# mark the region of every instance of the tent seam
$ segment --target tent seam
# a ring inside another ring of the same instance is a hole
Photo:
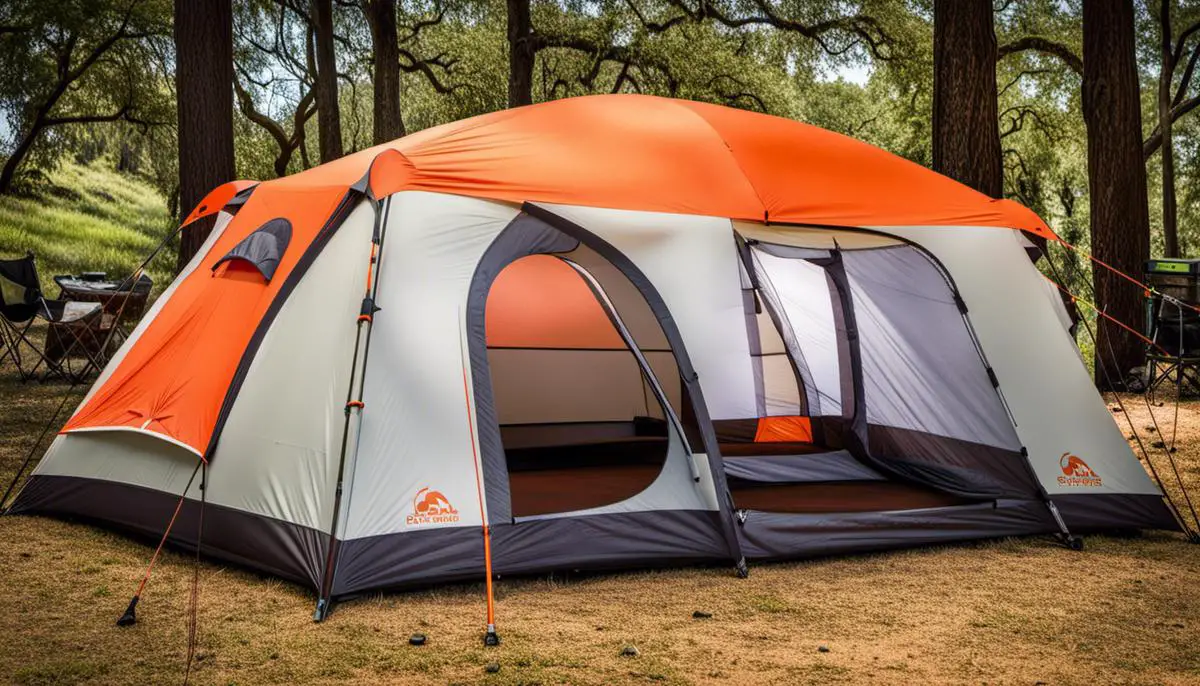
[[[769,218],[769,210],[757,188],[749,176],[729,143],[711,122],[698,111],[689,106],[692,101],[674,99],[667,99],[671,104],[681,108],[701,120],[704,124],[720,142],[722,146],[728,153],[739,173],[745,181],[762,209],[764,222]]]

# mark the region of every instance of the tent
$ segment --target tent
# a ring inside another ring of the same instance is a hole
[[[148,313],[53,442],[11,511],[83,518],[157,537],[183,502],[170,541],[195,546],[203,506],[202,552],[310,586],[319,593],[321,616],[330,599],[371,590],[520,573],[665,565],[783,559],[1016,535],[1180,526],[1112,420],[1065,328],[1061,303],[1029,259],[1027,235],[1057,239],[1041,218],[1013,202],[990,198],[883,150],[802,123],[700,103],[629,94],[569,99],[504,111],[433,128],[283,179],[218,187],[187,219],[215,215],[215,228],[199,252]]]

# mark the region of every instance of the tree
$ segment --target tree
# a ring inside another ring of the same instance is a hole
[[[373,140],[375,144],[381,144],[406,135],[402,117],[400,99],[400,85],[401,81],[399,40],[397,28],[396,0],[364,0],[362,8],[370,29],[372,43],[374,87],[373,100]]]
[[[533,29],[531,14],[531,0],[506,0],[507,12],[507,29],[509,68],[508,95],[508,104],[510,108],[532,104],[533,73],[538,45],[538,38]]]
[[[1079,102],[1083,63],[1079,55],[1081,18],[1076,7],[1051,0],[1034,0],[1018,3],[1008,2],[996,10],[995,23],[999,42],[996,65],[998,89],[1001,152],[1005,175],[1005,196],[1015,199],[1043,215],[1049,221],[1057,221],[1056,230],[1076,241],[1080,220],[1074,216],[1074,197],[1086,185],[1085,156],[1086,139]],[[1062,293],[1064,304],[1073,315],[1077,310],[1070,297]],[[1029,237],[1043,251],[1047,242],[1039,237]]]
[[[176,85],[178,110],[180,213],[188,213],[214,188],[233,179],[235,174],[233,123],[233,40],[231,0],[175,0]],[[182,269],[200,247],[211,229],[211,224],[193,227],[182,235],[178,263]]]
[[[1147,160],[1161,149],[1172,125],[1200,105],[1200,94],[1188,98],[1200,55],[1200,15],[1194,7],[1189,6],[1182,10],[1177,10],[1169,0],[1160,0],[1157,10],[1158,38],[1157,45],[1161,68],[1159,81],[1156,126],[1143,143],[1143,155]],[[1187,27],[1175,37],[1173,33],[1173,14],[1185,20],[1180,24]],[[1173,83],[1178,73],[1178,84]],[[1183,72],[1177,71],[1183,64]],[[1164,105],[1164,98],[1170,104]]]
[[[367,22],[371,37],[371,56],[373,79],[373,143],[380,144],[402,137],[406,134],[401,105],[401,73],[421,74],[437,93],[444,95],[454,92],[459,86],[442,80],[449,75],[457,60],[444,52],[428,57],[419,57],[409,46],[424,30],[441,25],[446,15],[445,9],[439,9],[430,16],[418,16],[410,23],[398,23],[396,0],[362,0],[360,7]],[[402,38],[399,34],[397,26],[402,24],[407,32]]]
[[[997,48],[991,0],[934,0],[933,168],[993,198],[1002,197],[1004,180],[999,131],[996,76]]]
[[[286,175],[294,153],[304,146],[306,140],[305,127],[308,121],[316,113],[314,90],[307,89],[296,105],[292,119],[291,132],[287,132],[284,127],[269,116],[257,109],[253,96],[242,85],[241,78],[249,78],[243,75],[234,79],[234,86],[238,101],[239,109],[246,118],[266,131],[278,147],[278,153],[273,164],[274,173],[278,178]]]
[[[332,0],[312,0],[312,22],[315,34],[316,76],[316,95],[320,157],[322,162],[328,162],[343,156],[343,151],[334,32]]]
[[[1149,256],[1149,223],[1145,168],[1142,156],[1140,89],[1135,51],[1133,6],[1126,0],[1089,0],[1083,4],[1083,78],[1082,101],[1086,127],[1091,216],[1092,250],[1096,258],[1127,274],[1138,274]],[[1128,371],[1143,364],[1144,346],[1139,339],[1102,318],[1097,325],[1097,382],[1103,384],[1106,367],[1119,385]],[[1137,329],[1143,315],[1143,292],[1107,269],[1094,269],[1095,300],[1115,319]]]
[[[239,6],[236,28],[234,87],[239,109],[246,119],[267,134],[276,149],[271,167],[275,176],[286,175],[297,151],[303,168],[310,166],[307,151],[307,124],[316,112],[315,98],[316,64],[313,50],[314,32],[307,10],[287,1],[263,0],[256,3],[245,3]]]
[[[155,107],[161,100],[160,84],[147,77],[150,42],[168,35],[165,9],[158,1],[138,0],[100,4],[78,0],[51,3],[22,0],[0,8],[0,62],[0,106],[10,114],[14,136],[12,150],[0,171],[0,194],[9,192],[20,168],[40,145],[52,145],[49,134],[65,127],[125,121],[146,128],[167,124]]]
[[[1200,53],[1200,39],[1191,50],[1176,90],[1174,82],[1177,70],[1183,62],[1189,39],[1200,30],[1200,16],[1176,37],[1172,28],[1175,3],[1170,0],[1161,0],[1158,7],[1158,40],[1160,68],[1157,93],[1157,127],[1152,140],[1162,152],[1161,162],[1162,194],[1162,224],[1164,240],[1164,252],[1167,257],[1178,257],[1180,253],[1177,217],[1175,150],[1173,139],[1173,126],[1175,119],[1187,112],[1182,108]]]

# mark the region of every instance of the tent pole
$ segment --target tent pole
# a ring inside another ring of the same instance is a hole
[[[495,610],[490,535],[490,527],[484,501],[479,453],[475,433],[475,426],[467,367],[467,356],[465,344],[465,314],[460,307],[459,313],[460,333],[460,357],[462,361],[462,377],[469,438],[471,442],[473,463],[477,490],[477,495],[481,524],[484,549],[486,608],[486,632],[484,638],[484,646],[500,646],[500,639],[495,628]]]
[[[332,592],[335,572],[340,550],[340,542],[337,537],[344,487],[346,463],[352,420],[360,423],[364,407],[363,396],[367,358],[374,313],[379,309],[375,306],[374,299],[378,284],[378,274],[387,219],[390,209],[390,197],[380,201],[375,201],[375,219],[363,301],[356,323],[356,335],[345,408],[345,416],[335,491],[329,543],[317,603],[313,617],[314,622],[323,621],[332,609]]]

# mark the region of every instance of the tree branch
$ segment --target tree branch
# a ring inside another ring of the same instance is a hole
[[[767,0],[751,0],[758,12],[743,16],[732,16],[715,7],[710,0],[699,0],[695,8],[690,7],[685,0],[667,0],[668,4],[683,12],[686,17],[698,23],[711,19],[729,28],[741,28],[749,26],[770,26],[780,30],[797,33],[814,41],[829,55],[841,55],[856,47],[864,44],[874,58],[887,61],[893,59],[891,52],[895,42],[884,29],[881,22],[869,15],[856,14],[809,24],[780,16]],[[827,36],[839,34],[849,34],[852,38],[846,44],[838,46],[831,43]],[[656,24],[647,22],[640,12],[636,12],[644,25],[657,27],[663,30],[677,23],[675,19]]]
[[[443,94],[450,94],[462,86],[455,84],[447,85],[442,82],[433,68],[438,67],[448,74],[452,68],[458,62],[457,58],[451,58],[442,53],[431,58],[423,59],[418,58],[411,52],[403,48],[399,48],[399,54],[402,59],[399,65],[401,70],[407,73],[422,73],[436,92]]]
[[[1001,46],[997,49],[997,60],[1002,59],[1007,56],[1021,52],[1030,51],[1038,52],[1045,55],[1056,57],[1077,74],[1083,76],[1083,60],[1064,44],[1037,36],[1029,36]]]
[[[1162,141],[1162,134],[1160,126],[1156,126],[1149,137],[1143,144],[1143,156],[1144,160],[1148,160],[1161,147]],[[1186,100],[1171,108],[1170,119],[1172,123],[1176,121],[1200,105],[1200,95]]]
[[[1033,70],[1025,70],[1020,72],[1013,78],[1002,88],[998,91],[998,95],[1002,95],[1019,82],[1024,76],[1032,76],[1046,74],[1052,71],[1048,69],[1037,69]]]
[[[1181,103],[1190,87],[1190,83],[1194,73],[1198,58],[1200,58],[1200,42],[1197,42],[1190,55],[1178,88],[1171,104],[1174,107]],[[1177,59],[1173,64],[1172,68],[1179,63]]]

